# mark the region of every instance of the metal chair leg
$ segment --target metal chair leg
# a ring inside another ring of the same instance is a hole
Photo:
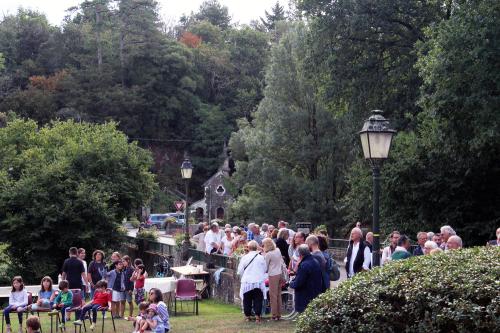
[[[115,321],[114,323],[114,319],[111,315],[112,321],[114,332],[116,332]]]

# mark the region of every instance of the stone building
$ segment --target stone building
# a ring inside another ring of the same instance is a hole
[[[217,218],[222,220],[226,218],[228,208],[233,201],[233,197],[226,187],[225,180],[229,178],[235,170],[234,167],[234,161],[232,160],[230,151],[228,151],[224,162],[217,172],[213,175],[203,184],[204,190],[204,198],[194,203],[190,206],[191,210],[197,221],[210,221]]]

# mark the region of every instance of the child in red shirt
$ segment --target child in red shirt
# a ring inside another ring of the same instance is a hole
[[[91,330],[94,330],[97,319],[97,312],[100,308],[111,307],[111,294],[106,291],[107,287],[107,282],[103,280],[96,282],[94,296],[92,301],[84,306],[81,311],[79,319],[73,323],[80,326],[85,317],[86,313],[92,311],[92,323],[90,327]]]
[[[135,282],[134,290],[135,292],[135,300],[137,305],[144,301],[145,289],[144,290],[145,279],[147,276],[147,274],[145,270],[145,266],[142,264],[138,264],[135,270],[132,275],[130,280]]]

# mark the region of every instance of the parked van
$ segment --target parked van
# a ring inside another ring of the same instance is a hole
[[[176,224],[179,225],[184,225],[185,223],[185,217],[184,213],[180,212],[175,212],[177,213],[166,213],[167,217],[175,217],[176,219]]]
[[[162,213],[164,214],[151,214],[149,218],[148,223],[152,228],[161,229],[165,227],[165,221],[167,217],[169,217],[170,216],[166,213]]]

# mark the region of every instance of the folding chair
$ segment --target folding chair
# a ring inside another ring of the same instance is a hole
[[[105,314],[108,310],[111,314],[111,310],[107,307],[102,307],[97,310],[102,312],[102,328],[101,333],[104,333]],[[112,315],[111,315],[110,315],[112,321],[113,327],[114,332],[116,332],[116,329],[114,319]]]
[[[28,302],[27,306],[31,305],[33,302],[33,297],[31,292],[27,292],[28,296]],[[1,332],[3,333],[4,331],[4,321],[5,319],[3,315],[3,310],[2,313],[2,327]],[[29,311],[25,310],[28,308],[26,306],[26,309],[21,313],[26,313],[26,319],[28,316]],[[14,313],[18,313],[17,311]],[[13,313],[12,310],[11,313]]]
[[[70,313],[74,312],[75,314],[75,320],[77,320],[77,316],[78,316],[81,310],[84,303],[84,301],[81,289],[70,289],[73,295],[72,300],[72,307],[67,309],[66,308],[66,313]],[[86,333],[85,321],[83,321],[83,325]],[[76,333],[76,326],[78,325],[74,325],[75,327],[75,333]],[[66,314],[62,313],[61,315],[63,316]],[[81,330],[81,325],[80,327],[80,332]]]
[[[174,315],[177,315],[177,300],[181,301],[193,301],[193,313],[198,314],[198,295],[196,289],[196,282],[192,279],[181,279],[177,281],[177,286],[175,294],[174,303]],[[182,308],[182,302],[181,304],[181,310]]]
[[[59,321],[59,311],[58,313],[57,309],[46,309],[48,310],[42,309],[40,309],[36,311],[38,317],[40,317],[40,313],[42,313],[46,312],[50,318],[51,324],[51,333],[53,333],[53,318],[55,314],[56,316],[56,333],[57,331],[57,325]],[[55,296],[57,297],[59,293],[59,292],[57,289],[55,292]],[[42,328],[40,328],[41,333],[42,332]],[[55,310],[57,312],[52,312]]]
[[[37,317],[41,318],[40,317],[40,313],[48,313],[51,321],[51,333],[53,333],[53,316],[49,314],[53,311],[51,308],[37,308],[37,310],[31,310],[28,312],[34,315],[36,312]],[[54,293],[55,293],[55,296],[57,296],[59,292],[57,289]],[[40,332],[43,333],[43,330],[41,326],[40,328]]]

